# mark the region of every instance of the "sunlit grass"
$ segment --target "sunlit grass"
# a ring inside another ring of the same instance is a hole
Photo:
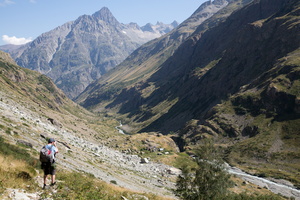
[[[2,155],[0,155],[0,163],[1,161],[0,170],[0,193],[3,193],[6,188],[21,188],[30,191],[34,190],[34,189],[37,185],[32,178],[37,175],[33,168],[24,161],[15,159],[11,156],[5,157]]]
[[[90,174],[74,172],[60,171],[59,176],[59,182],[55,193],[51,190],[47,190],[43,192],[41,196],[44,198],[51,197],[58,200],[62,200],[81,199],[83,200],[88,199],[115,200],[123,199],[122,197],[129,199],[145,199],[145,197],[152,200],[172,200],[169,198],[162,197],[152,194],[138,193],[130,191],[126,189],[117,186],[117,185],[105,183],[105,182],[95,178],[94,176]]]
[[[3,193],[6,188],[21,188],[29,190],[33,190],[37,185],[33,179],[37,174],[36,170],[39,162],[35,158],[31,157],[29,153],[24,148],[13,145],[6,143],[0,136],[0,164],[1,162],[0,169],[0,193]]]

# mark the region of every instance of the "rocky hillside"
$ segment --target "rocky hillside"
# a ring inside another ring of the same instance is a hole
[[[201,143],[201,139],[207,137],[213,137],[219,145],[226,148],[225,153],[229,163],[243,167],[250,173],[255,173],[265,176],[288,179],[299,187],[300,180],[299,173],[299,140],[299,129],[300,125],[299,116],[299,53],[300,41],[299,20],[300,2],[295,0],[256,0],[251,3],[247,1],[233,1],[199,26],[189,38],[185,41],[153,71],[141,78],[137,76],[127,77],[127,82],[118,82],[117,72],[125,69],[129,72],[144,70],[136,66],[123,62],[104,82],[100,81],[87,90],[88,94],[81,101],[83,105],[97,111],[109,110],[114,112],[128,124],[127,130],[132,132],[145,131],[157,131],[167,134],[171,132],[179,132],[178,144],[185,150],[191,149]],[[132,60],[141,60],[143,67],[153,64],[143,57],[137,56],[138,50],[132,55]],[[143,55],[151,54],[163,56],[158,53],[161,46],[158,45]]]
[[[148,24],[143,27],[139,27],[136,23],[124,24],[119,23],[109,10],[105,7],[92,15],[84,15],[73,21],[64,24],[48,32],[44,33],[31,42],[17,49],[10,50],[9,52],[20,66],[40,72],[50,77],[60,89],[62,89],[68,97],[73,98],[83,91],[85,87],[121,62],[138,47],[148,41],[161,36],[179,25],[175,22],[169,25],[158,23],[155,25]],[[8,46],[4,46],[2,50],[7,50]]]
[[[11,57],[6,53],[0,51],[0,81],[1,85],[0,92],[0,140],[19,147],[36,159],[38,159],[38,151],[46,142],[46,138],[53,137],[58,141],[59,153],[57,160],[58,166],[58,180],[60,180],[63,173],[67,171],[89,174],[98,179],[109,183],[113,182],[115,186],[110,187],[122,187],[137,193],[154,193],[162,197],[175,197],[169,189],[174,187],[175,173],[170,166],[148,160],[142,160],[142,154],[138,154],[140,150],[147,147],[164,148],[171,152],[177,153],[177,148],[172,139],[161,135],[145,135],[141,137],[133,137],[120,134],[115,127],[119,125],[115,120],[104,116],[98,116],[91,113],[74,103],[63,94],[48,77],[37,72],[17,66]],[[37,180],[38,187],[35,191],[40,198],[42,182],[41,172],[37,167],[35,174],[34,180]],[[1,183],[0,195],[8,193],[12,199],[12,188],[6,188],[6,185]],[[16,176],[13,171],[8,171],[12,178]],[[135,143],[139,143],[140,147],[137,149],[133,148]],[[119,145],[127,143],[124,149]],[[120,151],[112,148],[116,148],[118,143]],[[139,140],[146,141],[142,144]],[[29,190],[26,186],[22,189]],[[123,154],[121,150],[126,150]],[[16,188],[21,187],[19,184]],[[0,161],[2,158],[0,154]]]

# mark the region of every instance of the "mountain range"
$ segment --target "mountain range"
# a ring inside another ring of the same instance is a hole
[[[163,115],[162,109],[166,113],[175,102],[180,82],[179,80],[186,76],[185,73],[189,73],[185,66],[194,67],[189,64],[192,60],[187,56],[195,52],[192,48],[202,34],[208,30],[216,26],[223,21],[234,11],[249,3],[249,0],[239,1],[216,0],[212,2],[208,1],[200,6],[191,17],[186,20],[171,32],[142,46],[135,51],[123,62],[100,79],[89,86],[75,101],[88,108],[91,107],[95,110],[105,108],[112,109],[121,114],[125,114],[127,120],[131,120],[131,115],[134,123],[139,121],[148,126],[155,120]],[[175,126],[170,124],[172,128],[168,131],[178,130],[187,121],[186,116],[183,120],[177,121]],[[170,129],[165,124],[157,128],[157,130]],[[215,52],[211,52],[202,57],[215,56]],[[188,89],[196,89],[188,87],[182,90],[184,96]],[[145,109],[145,113],[139,108],[147,108],[148,106],[151,110]],[[166,102],[159,107],[155,107],[164,101]],[[136,129],[145,128],[137,125]],[[173,76],[183,76],[178,78]],[[171,68],[166,65],[173,66]]]
[[[197,25],[195,29],[180,29],[184,26],[188,27],[189,23],[180,25],[171,32],[142,46],[136,50],[122,63],[88,87],[75,101],[95,112],[107,112],[122,120],[124,131],[128,133],[147,132],[160,132],[164,134],[175,134],[174,139],[184,152],[198,147],[203,138],[213,138],[217,144],[224,147],[225,156],[230,164],[240,167],[250,173],[273,177],[284,177],[299,186],[299,173],[293,173],[299,169],[299,156],[300,150],[296,144],[300,142],[299,83],[299,55],[300,39],[299,20],[300,2],[295,0],[258,0],[252,1],[240,0],[238,1],[222,1],[206,2],[210,6],[218,6],[219,10],[209,18]],[[185,38],[186,32],[181,30],[191,31],[190,35]]]
[[[150,24],[140,27],[135,23],[125,24],[119,23],[109,10],[105,7],[91,15],[83,15],[74,21],[68,22],[48,32],[44,33],[31,42],[18,48],[14,48],[10,45],[5,45],[0,49],[10,53],[19,65],[45,74],[53,80],[59,88],[61,88],[68,97],[74,98],[83,91],[85,87],[121,62],[132,52],[141,45],[168,32],[179,24],[175,21],[169,25],[159,22],[155,25]]]
[[[79,97],[74,100],[86,107],[93,107],[96,105],[100,110],[107,105],[106,100],[110,101],[116,98],[120,92],[128,87],[130,91],[137,85],[144,82],[154,73],[159,69],[160,69],[162,64],[173,55],[176,50],[197,28],[197,27],[203,23],[203,27],[207,27],[210,22],[220,20],[224,17],[228,16],[228,13],[218,15],[218,11],[227,6],[228,1],[222,0],[217,0],[211,3],[210,1],[203,4],[186,20],[175,29],[160,38],[155,39],[143,45],[135,51],[113,70],[110,71],[88,87]],[[125,99],[119,101],[127,102],[129,100],[124,96]],[[131,107],[127,107],[127,111],[131,109]],[[153,84],[153,89],[155,88]]]

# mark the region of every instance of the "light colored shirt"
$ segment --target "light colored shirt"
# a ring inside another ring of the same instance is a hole
[[[58,151],[58,150],[55,146],[51,144],[47,144],[46,147],[47,149],[51,150],[53,158],[54,160],[55,156],[55,155]]]

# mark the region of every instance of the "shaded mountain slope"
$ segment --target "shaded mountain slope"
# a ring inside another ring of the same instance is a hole
[[[161,95],[167,94],[167,90],[179,100],[162,118],[156,121],[161,125],[153,123],[147,130],[151,130],[151,127],[157,130],[175,130],[181,127],[187,118],[192,118],[201,119],[210,108],[224,99],[229,95],[238,92],[241,86],[251,83],[255,79],[263,73],[272,68],[276,60],[285,56],[299,47],[299,31],[297,26],[290,26],[297,18],[290,21],[284,16],[291,11],[287,9],[283,10],[289,4],[278,0],[276,5],[274,2],[271,9],[268,4],[263,1],[252,4],[231,15],[225,22],[203,34],[197,42],[200,34],[195,33],[193,37],[179,48],[174,56],[165,63],[161,69],[149,79],[149,82],[158,83],[162,91],[155,91]],[[265,12],[260,10],[265,8],[269,12]],[[154,98],[160,95],[153,94]],[[167,95],[165,99],[171,98]],[[183,119],[179,118],[183,115]]]
[[[225,100],[215,106],[206,113],[204,117],[196,120],[190,120],[179,132],[179,137],[177,141],[181,149],[188,151],[198,146],[203,138],[214,138],[215,142],[226,149],[224,156],[228,163],[243,169],[249,173],[264,177],[288,180],[293,183],[296,188],[300,189],[299,162],[300,149],[298,145],[300,141],[300,105],[299,101],[300,93],[300,62],[299,58],[300,50],[298,47],[296,50],[277,60],[269,70],[263,73],[249,84],[245,85],[240,88],[239,92],[229,96],[228,100]],[[296,18],[291,15],[288,16],[291,27]]]
[[[149,42],[145,44],[132,53],[126,60],[119,65],[116,69],[112,70],[90,86],[81,96],[77,98],[77,102],[81,102],[88,98],[83,105],[90,106],[97,104],[97,100],[101,100],[113,97],[115,92],[119,93],[124,87],[132,85],[140,81],[142,82],[151,76],[174,52],[185,40],[189,36],[194,32],[197,27],[207,19],[214,15],[220,9],[227,5],[227,1],[220,0],[212,2],[214,3],[207,2],[201,5],[198,10],[194,12],[192,16],[186,20],[171,32],[162,37]],[[91,98],[95,98],[95,102],[92,102]],[[98,92],[98,96],[94,94]],[[114,92],[109,92],[111,90]]]
[[[250,2],[248,1],[221,1],[207,2],[200,6],[198,10],[188,19],[170,33],[158,39],[152,41],[144,45],[131,54],[130,56],[115,69],[108,73],[96,82],[90,85],[86,90],[76,101],[87,107],[92,107],[96,110],[102,110],[105,106],[119,110],[122,114],[130,112],[134,121],[144,121],[154,116],[156,117],[151,119],[150,122],[161,115],[161,110],[168,110],[172,104],[166,103],[163,107],[168,106],[168,108],[159,108],[155,111],[150,109],[157,104],[152,101],[163,102],[163,97],[166,93],[158,88],[170,79],[169,75],[176,73],[172,68],[169,72],[165,63],[167,59],[172,60],[168,57],[177,58],[175,68],[179,68],[180,64],[187,61],[181,58],[194,50],[188,49],[188,52],[183,48],[177,52],[176,56],[172,56],[178,47],[198,28],[198,32],[202,33],[223,21],[235,10]],[[139,112],[139,106],[143,106],[146,113],[136,114],[132,112]],[[186,42],[186,46],[190,45],[190,42],[194,43],[198,36]],[[158,70],[159,78],[154,78],[158,76],[153,74]],[[151,105],[146,105],[149,103],[142,104],[147,101],[151,101]],[[172,80],[170,86],[171,88],[175,80]],[[162,95],[155,95],[160,92],[165,93]],[[155,79],[159,80],[157,84]],[[133,118],[141,118],[135,120]],[[174,103],[171,99],[170,101]]]

